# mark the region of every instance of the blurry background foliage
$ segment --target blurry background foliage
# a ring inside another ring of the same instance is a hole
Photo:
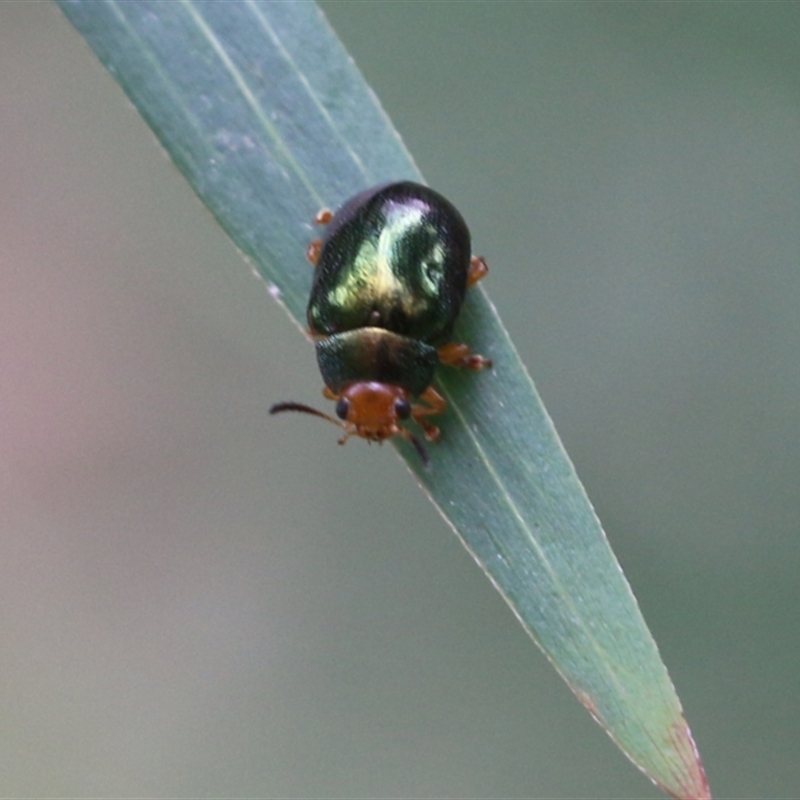
[[[660,797],[588,718],[388,448],[337,444],[325,425],[279,425],[265,415],[270,402],[288,397],[313,401],[321,388],[312,350],[268,296],[156,146],[149,131],[56,8],[46,3],[0,4],[0,526],[1,686],[0,795]],[[678,690],[717,797],[796,797],[800,779],[800,313],[800,5],[784,3],[326,3],[322,6],[402,134],[427,179],[461,208],[493,270],[486,285],[532,374],[625,569]]]

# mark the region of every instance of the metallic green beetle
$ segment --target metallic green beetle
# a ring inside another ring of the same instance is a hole
[[[469,231],[460,213],[446,198],[426,187],[409,181],[376,186],[349,199],[334,216],[323,210],[316,221],[328,225],[324,238],[311,243],[307,256],[316,267],[307,313],[310,332],[315,339],[318,363],[325,385],[324,396],[337,402],[336,413],[343,423],[304,404],[291,402],[275,404],[269,413],[291,410],[316,414],[345,429],[341,444],[354,434],[374,442],[398,435],[412,442],[426,464],[427,455],[419,440],[399,422],[410,418],[422,427],[427,440],[439,440],[441,431],[425,418],[443,412],[447,403],[431,385],[439,363],[476,370],[492,365],[489,360],[471,353],[468,346],[448,341],[468,289],[489,271],[483,258],[471,256]]]

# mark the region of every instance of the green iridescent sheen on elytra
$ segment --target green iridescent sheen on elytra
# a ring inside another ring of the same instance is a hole
[[[465,296],[471,254],[469,229],[457,209],[441,195],[421,185],[405,182],[372,188],[352,198],[334,216],[323,239],[308,307],[308,321],[311,332],[320,338],[317,343],[318,363],[327,386],[336,392],[342,387],[344,374],[355,380],[366,370],[373,380],[404,386],[413,393],[421,392],[431,381],[436,364],[434,345],[445,342],[451,333]]]

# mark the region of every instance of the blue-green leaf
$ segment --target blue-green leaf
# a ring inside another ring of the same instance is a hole
[[[309,224],[320,207],[335,207],[359,190],[382,181],[421,177],[379,104],[317,8],[311,2],[199,2],[195,0],[57,0],[62,9],[135,104],[184,176],[302,329],[312,271],[297,266],[312,233]],[[708,798],[708,786],[676,694],[653,641],[581,484],[526,371],[485,293],[472,289],[455,336],[495,362],[492,374],[478,377],[442,368],[437,384],[450,405],[442,420],[444,442],[431,450],[432,468],[427,472],[407,441],[396,445],[425,491],[583,704],[623,750],[656,783],[677,797]]]

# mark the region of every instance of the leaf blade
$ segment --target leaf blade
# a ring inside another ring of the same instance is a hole
[[[124,89],[191,185],[302,329],[311,271],[298,267],[305,244],[312,236],[310,221],[320,206],[334,207],[367,185],[403,178],[422,178],[378,103],[316,8],[312,3],[238,3],[58,0],[60,6]],[[573,691],[622,749],[648,776],[670,793],[682,797],[709,797],[707,783],[673,686],[600,525],[529,376],[483,290],[471,290],[455,335],[494,360],[493,374],[476,376],[443,369],[437,386],[450,404],[442,424],[447,440],[433,453],[434,469],[427,473],[409,443],[396,445],[428,495]]]

